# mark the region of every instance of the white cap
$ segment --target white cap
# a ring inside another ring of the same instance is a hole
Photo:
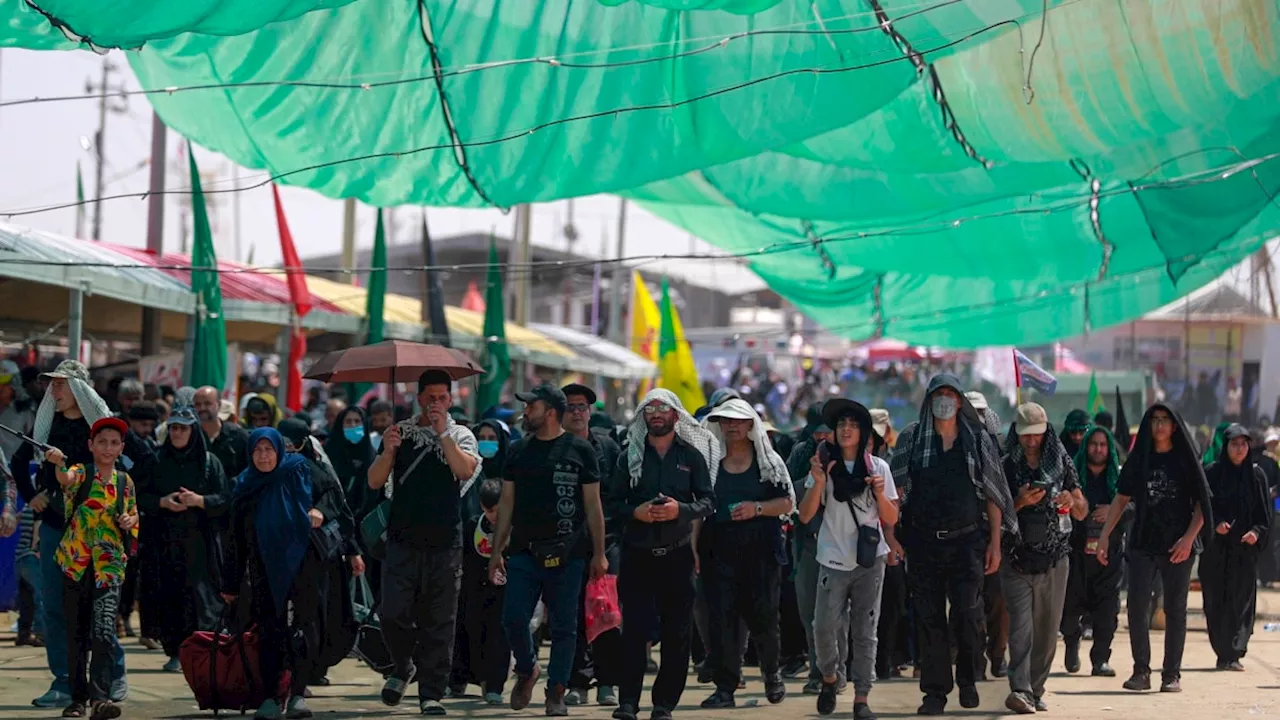
[[[979,411],[987,409],[989,406],[985,397],[981,392],[975,391],[969,391],[964,394],[974,408]]]

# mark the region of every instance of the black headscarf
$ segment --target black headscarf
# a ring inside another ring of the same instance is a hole
[[[1140,487],[1144,488],[1151,455],[1154,451],[1154,442],[1151,429],[1151,417],[1155,410],[1162,410],[1169,414],[1176,424],[1176,429],[1172,437],[1174,460],[1182,466],[1181,470],[1189,478],[1193,499],[1201,506],[1205,527],[1212,527],[1211,495],[1196,441],[1180,414],[1169,405],[1157,403],[1149,407],[1141,421],[1131,454],[1127,458],[1125,466],[1135,462],[1141,480]],[[1135,533],[1144,519],[1146,502],[1136,502]]]
[[[485,478],[502,479],[508,450],[511,443],[511,436],[504,423],[496,419],[486,419],[474,426],[473,431],[478,437],[480,427],[487,426],[493,429],[497,435],[498,451],[493,458],[482,458],[482,466]]]
[[[1059,438],[1069,457],[1074,458],[1079,452],[1080,444],[1069,437],[1073,433],[1086,431],[1090,424],[1089,417],[1086,411],[1079,409],[1072,409],[1067,416]]]
[[[329,431],[328,437],[323,444],[323,448],[329,459],[348,498],[352,497],[353,486],[366,476],[374,457],[374,452],[369,435],[368,421],[363,410],[356,406],[350,406],[338,413]],[[344,432],[345,417],[351,414],[357,415],[365,429],[365,434],[358,443],[353,444],[346,439]]]
[[[171,460],[179,465],[185,464],[195,457],[203,463],[207,451],[205,435],[198,424],[186,426],[191,429],[190,440],[183,448],[178,448],[173,445],[171,433],[166,433],[166,440],[158,450],[160,457]],[[174,427],[171,423],[170,428]]]
[[[1223,432],[1224,440],[1218,459],[1207,468],[1206,475],[1212,498],[1213,514],[1220,519],[1211,524],[1207,519],[1205,525],[1205,536],[1215,537],[1214,524],[1225,520],[1233,523],[1227,537],[1237,543],[1242,536],[1251,530],[1258,534],[1259,540],[1258,546],[1263,546],[1270,523],[1270,498],[1265,475],[1255,462],[1251,451],[1239,465],[1232,464],[1226,447],[1234,438],[1243,437],[1251,439],[1249,432],[1242,425],[1232,424]]]

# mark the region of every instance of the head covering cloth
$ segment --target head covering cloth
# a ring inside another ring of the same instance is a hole
[[[288,596],[310,543],[311,522],[308,513],[312,503],[312,482],[310,464],[300,453],[285,453],[282,435],[272,427],[254,429],[249,438],[248,451],[251,455],[258,443],[264,439],[271,443],[277,454],[277,465],[269,471],[260,471],[252,461],[237,479],[231,500],[238,504],[253,498],[257,500],[254,526],[260,558],[266,571],[266,578],[277,612],[283,612]]]
[[[747,437],[753,444],[755,457],[760,469],[761,482],[768,482],[786,490],[794,508],[795,496],[794,488],[785,462],[779,454],[773,449],[758,413],[745,401],[740,398],[729,398],[714,408],[702,423],[703,427],[715,438],[722,452],[722,458],[727,452],[724,436],[717,419],[730,419],[749,420],[752,424]]]
[[[650,404],[655,402],[668,405],[676,411],[677,415],[674,432],[677,437],[700,453],[707,464],[711,482],[714,487],[722,454],[720,441],[694,419],[682,405],[675,394],[665,388],[655,388],[644,396],[628,428],[627,460],[631,486],[635,487],[641,478],[648,431],[643,409]]]

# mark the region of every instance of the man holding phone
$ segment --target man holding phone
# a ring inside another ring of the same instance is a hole
[[[1001,569],[1002,587],[1010,619],[1008,679],[1011,691],[1005,702],[1008,709],[1021,715],[1049,710],[1042,696],[1057,647],[1057,637],[1067,587],[1072,526],[1066,515],[1082,520],[1088,515],[1088,505],[1080,489],[1073,461],[1048,423],[1044,408],[1036,403],[1026,403],[1017,407],[1015,425],[1016,436],[1008,440],[1003,470],[1013,496],[1020,534],[1009,538],[1005,550],[1007,561]]]
[[[618,583],[620,602],[625,611],[622,639],[622,669],[618,707],[613,713],[614,720],[636,720],[648,657],[647,645],[657,627],[661,638],[660,667],[652,687],[652,720],[669,720],[685,689],[690,655],[690,634],[695,593],[694,577],[699,568],[695,538],[700,522],[716,509],[712,487],[721,456],[719,441],[706,429],[697,424],[670,390],[656,389],[645,395],[629,428],[627,451],[621,455],[603,491],[608,517],[622,529],[623,536]]]

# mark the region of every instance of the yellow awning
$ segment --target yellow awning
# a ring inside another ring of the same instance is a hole
[[[307,275],[307,285],[310,292],[352,314],[363,317],[367,306],[367,292],[365,288]],[[578,355],[568,347],[538,332],[508,321],[505,326],[507,342],[513,349],[574,360]],[[478,350],[483,343],[483,316],[479,313],[452,306],[445,306],[446,319],[451,333],[466,336],[470,341],[469,346]],[[384,321],[422,328],[421,314],[422,306],[419,299],[388,293],[384,303]]]

